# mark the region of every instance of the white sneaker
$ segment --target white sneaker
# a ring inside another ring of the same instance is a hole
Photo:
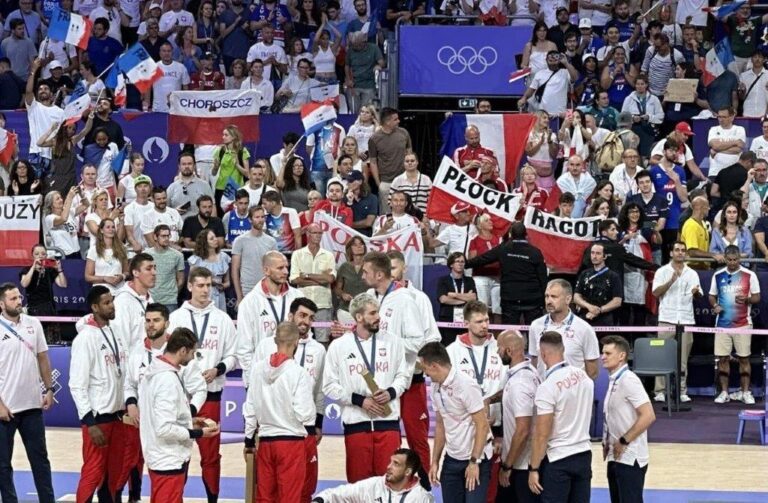
[[[726,391],[722,391],[714,400],[715,403],[721,404],[726,403],[730,401],[730,397]]]
[[[732,400],[739,401],[743,401],[743,392],[740,390],[730,394],[730,399]]]
[[[680,397],[680,402],[685,403],[691,402],[693,400],[686,394],[681,394]]]
[[[666,398],[664,392],[659,392],[655,394],[654,399],[655,402],[666,402]]]
[[[755,404],[755,400],[751,392],[752,391],[744,391],[743,394],[743,403],[749,405]]]

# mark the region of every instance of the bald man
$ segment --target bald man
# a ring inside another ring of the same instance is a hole
[[[686,220],[682,228],[680,240],[684,242],[686,246],[688,256],[694,258],[712,258],[719,263],[724,263],[724,258],[722,254],[709,252],[710,241],[711,235],[705,224],[710,208],[709,202],[706,196],[700,196],[693,199],[691,206],[692,210],[691,217]],[[707,262],[692,262],[688,264],[691,268],[698,269],[709,269]]]
[[[587,199],[590,197],[596,186],[594,178],[588,173],[586,164],[580,155],[573,155],[568,159],[567,170],[557,180],[557,185],[562,193],[568,192],[574,195],[575,199],[574,208],[572,212],[572,218],[578,218],[582,217],[587,206]]]
[[[504,501],[517,499],[519,503],[535,502],[539,501],[538,496],[533,494],[528,486],[528,466],[530,462],[531,446],[531,435],[535,411],[534,402],[535,393],[540,383],[540,378],[536,369],[525,355],[525,338],[516,330],[507,330],[500,334],[497,341],[498,353],[503,363],[509,367],[507,382],[504,389],[502,405],[504,431],[499,478],[500,488],[497,497]]]
[[[466,145],[459,148],[454,152],[453,160],[455,164],[467,173],[470,177],[475,178],[481,166],[481,157],[487,157],[496,158],[495,153],[490,149],[481,146],[481,141],[479,128],[474,125],[469,125],[465,130],[465,137]]]

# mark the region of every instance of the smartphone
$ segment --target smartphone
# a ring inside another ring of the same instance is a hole
[[[657,223],[651,220],[647,220],[643,222],[643,229],[655,229],[656,224]]]
[[[394,222],[394,218],[392,213],[388,213],[386,216],[387,223],[388,222]]]
[[[123,204],[123,199],[121,198],[116,198],[116,205],[117,207],[121,207]]]
[[[191,207],[191,203],[192,202],[188,201],[179,207],[181,208],[180,209],[186,210],[190,208]]]
[[[57,261],[53,259],[44,259],[42,262],[42,267],[47,268],[56,268],[57,266]]]

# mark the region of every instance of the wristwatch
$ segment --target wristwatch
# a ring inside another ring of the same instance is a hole
[[[539,472],[539,467],[535,468],[530,465],[528,467],[528,471],[531,472]]]
[[[505,463],[500,463],[500,469],[503,471],[510,471],[512,470],[512,466],[504,464]]]
[[[471,457],[470,458],[470,463],[477,464],[475,465],[480,465],[482,462],[482,460],[473,456]]]
[[[45,393],[52,392],[54,392],[54,389],[52,387],[48,387],[46,388],[45,389]]]
[[[630,444],[629,443],[624,436],[621,436],[619,439],[619,443],[622,445],[626,446]]]

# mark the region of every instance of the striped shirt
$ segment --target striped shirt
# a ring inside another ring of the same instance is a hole
[[[407,177],[407,173],[404,173],[394,178],[390,187],[390,198],[393,191],[401,191],[407,194],[416,207],[422,211],[426,211],[427,203],[432,184],[430,177],[420,173],[414,183],[410,182]]]
[[[642,71],[649,76],[649,92],[657,96],[661,96],[665,93],[669,80],[674,77],[676,63],[685,61],[683,54],[676,49],[672,49],[669,55],[663,56],[657,52],[655,47],[651,46],[647,51],[642,66]]]

